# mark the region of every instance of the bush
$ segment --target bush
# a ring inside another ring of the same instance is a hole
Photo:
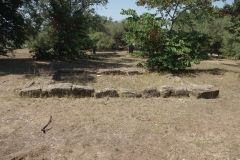
[[[153,70],[161,71],[162,70],[170,70],[175,71],[184,69],[191,66],[191,62],[194,62],[195,64],[199,64],[201,60],[207,59],[208,57],[208,51],[207,51],[205,46],[209,44],[208,37],[207,35],[196,32],[190,32],[177,31],[179,32],[174,31],[170,32],[166,31],[161,33],[161,39],[157,43],[155,42],[151,48],[149,44],[149,43],[145,44],[141,50],[143,50],[143,55],[147,55],[148,59],[146,62],[146,66],[150,67]]]

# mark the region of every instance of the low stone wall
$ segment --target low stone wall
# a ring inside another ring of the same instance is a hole
[[[142,98],[161,97],[165,98],[170,97],[187,97],[192,96],[197,98],[201,98],[210,99],[217,98],[219,95],[219,89],[211,85],[190,85],[183,87],[163,86],[158,89],[158,88],[152,86],[145,89],[141,91],[133,90],[135,89],[123,88],[116,89],[112,88],[105,88],[101,90],[95,91],[95,89],[89,86],[74,85],[70,83],[56,83],[58,84],[53,84],[42,87],[38,87],[29,85],[24,86],[28,88],[23,88],[19,93],[21,97],[30,97],[34,98],[47,97],[54,97],[52,96],[61,97],[73,97],[78,98],[93,97],[98,98],[111,97],[118,98],[116,97],[137,98]]]
[[[126,68],[116,68],[114,69],[100,69],[96,70],[90,69],[61,69],[57,71],[55,71],[52,77],[53,80],[59,81],[61,80],[61,76],[65,74],[79,74],[83,73],[94,74],[103,75],[101,74],[108,75],[140,75],[145,73],[146,71],[143,69],[138,69],[130,68],[132,69]]]

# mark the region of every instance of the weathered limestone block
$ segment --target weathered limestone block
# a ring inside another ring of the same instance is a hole
[[[145,89],[142,91],[142,94],[143,98],[159,97],[160,95],[160,91],[155,87],[149,87]]]
[[[174,90],[172,90],[171,96],[180,97],[189,97],[189,93],[187,89],[182,87],[176,87],[178,88],[174,88]]]
[[[117,92],[114,88],[107,88],[100,90],[95,93],[95,97],[97,98],[108,97],[119,97],[118,93]]]
[[[172,96],[177,97],[189,97],[189,93],[187,89],[182,87],[178,87],[174,88],[173,86],[162,86],[160,89],[160,95],[165,98]]]
[[[31,88],[26,88],[22,89],[19,93],[21,97],[27,97],[36,98],[40,97],[42,92],[41,93],[41,88],[39,87],[29,87]]]
[[[89,86],[85,86],[73,85],[72,88],[72,93],[74,97],[78,98],[93,97],[94,97],[94,90],[93,88]]]
[[[161,97],[166,98],[171,96],[174,91],[175,90],[173,86],[162,86],[160,89],[160,93]]]
[[[141,98],[142,96],[142,94],[135,90],[131,89],[124,88],[120,88],[118,91],[120,97],[133,98]]]
[[[66,96],[70,96],[72,91],[72,84],[70,83],[59,83],[57,84],[49,85],[45,87],[42,88],[42,95],[45,96],[56,96],[61,97]]]
[[[187,88],[190,94],[191,95],[197,98],[212,99],[217,98],[219,95],[219,89],[216,87],[212,85],[197,85],[191,84],[193,85],[189,85]]]

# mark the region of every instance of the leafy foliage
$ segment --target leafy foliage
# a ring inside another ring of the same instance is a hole
[[[231,5],[225,5],[224,9],[220,8],[213,8],[213,14],[209,17],[209,21],[208,19],[192,19],[193,25],[192,29],[188,25],[184,25],[184,30],[187,31],[193,30],[199,32],[204,33],[210,36],[211,37],[209,46],[208,47],[211,54],[216,54],[220,55],[225,58],[238,59],[240,58],[239,53],[239,43],[238,36],[239,38],[238,31],[238,21],[236,21],[237,15],[238,10],[236,10],[236,6],[236,2]],[[195,17],[194,13],[190,12],[184,16],[191,17]],[[174,27],[175,30],[178,27]]]
[[[169,29],[172,30],[175,23],[178,23],[178,27],[182,30],[182,25],[188,24],[191,28],[192,26],[192,20],[195,19],[199,20],[206,19],[211,15],[212,15],[213,9],[212,4],[210,0],[137,0],[139,1],[135,3],[140,6],[145,6],[150,9],[155,8],[157,9],[157,13],[159,13],[161,17],[162,20],[170,22],[162,25],[164,26],[164,27]],[[187,17],[189,16],[188,12],[192,12],[191,17]],[[215,0],[218,1],[220,0]]]
[[[22,6],[23,4],[22,0],[0,0],[0,54],[4,54],[9,51],[11,51],[15,48],[17,48],[21,46],[24,42],[26,38],[24,29],[25,25],[24,20],[22,16],[18,11],[18,8]]]
[[[114,49],[115,46],[117,50],[117,46],[125,44],[124,40],[123,42],[122,40],[125,29],[122,23],[118,22],[113,22],[108,20],[101,23],[98,25],[103,27],[102,28],[96,32],[96,30],[91,30],[89,34],[90,38],[99,50],[107,50]]]
[[[235,40],[239,42],[240,42],[240,0],[235,0],[233,4],[231,5],[225,5],[223,9],[221,10],[220,11],[220,16],[223,17],[229,15],[231,16],[231,21],[233,24],[233,25],[227,28],[229,32],[233,34],[235,36]]]
[[[208,52],[206,48],[209,43],[209,37],[205,34],[192,31],[188,32],[184,31],[180,28],[176,32],[173,28],[174,21],[178,19],[174,13],[171,20],[169,20],[165,17],[156,17],[156,14],[152,14],[146,13],[138,16],[135,11],[130,9],[131,10],[123,10],[122,13],[123,14],[131,16],[124,21],[129,31],[125,35],[124,39],[130,44],[136,40],[140,42],[140,50],[144,56],[149,57],[145,65],[150,68],[157,71],[164,70],[170,70],[175,71],[183,69],[191,65],[191,61],[197,64],[202,60],[207,58]],[[153,4],[149,0],[150,8]],[[167,3],[164,2],[162,6]],[[170,2],[166,4],[170,5]],[[167,10],[167,8],[164,9]]]
[[[227,17],[230,17],[230,20],[231,24],[226,26],[225,25],[225,29],[231,34],[225,34],[222,43],[221,52],[223,52],[223,56],[227,58],[238,59],[240,59],[240,55],[239,51],[240,47],[239,48],[240,38],[240,2],[239,0],[235,0],[232,5],[226,4],[223,9],[220,9],[219,14],[220,18],[221,16],[223,20],[224,19]]]
[[[32,50],[35,54],[35,58],[40,59],[54,59],[61,60],[72,59],[76,59],[84,57],[84,52],[82,51],[92,48],[92,42],[87,35],[87,31],[90,26],[91,28],[90,22],[88,18],[94,11],[89,6],[96,4],[101,4],[108,1],[104,0],[98,0],[92,1],[94,0],[84,1],[78,0],[74,1],[64,0],[48,0],[48,2],[41,2],[40,7],[42,11],[43,16],[46,20],[42,23],[44,27],[41,32],[48,32],[46,38],[50,38],[50,42],[46,43],[40,43],[36,40]],[[38,36],[38,38],[41,38],[41,33]],[[47,39],[42,41],[48,41]]]

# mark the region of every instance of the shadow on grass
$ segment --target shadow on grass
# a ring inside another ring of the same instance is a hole
[[[87,86],[87,84],[90,82],[94,82],[92,83],[96,82],[96,77],[97,76],[86,73],[77,73],[79,74],[75,73],[77,74],[62,74],[61,76],[61,80],[59,81],[64,82],[66,82],[74,84],[82,85]]]
[[[105,53],[106,52],[103,53],[99,52],[94,55],[90,55],[91,59],[95,60],[99,60],[113,58],[121,57],[121,55],[120,55],[115,52]]]
[[[129,67],[129,65],[119,63],[115,62],[114,63],[110,62],[99,61],[95,61],[91,59],[84,60],[70,61],[63,61],[65,62],[59,61],[39,61],[32,59],[0,59],[0,76],[2,76],[12,74],[20,74],[24,75],[29,74],[39,75],[42,73],[46,72],[46,74],[47,74],[54,71],[65,68],[66,69],[71,69],[76,68],[74,69],[82,68],[97,69],[101,68],[106,69],[110,68]]]
[[[213,75],[223,75],[227,72],[230,72],[227,70],[216,68],[212,68],[214,69],[188,69],[176,72],[174,74],[181,76],[186,76],[195,77],[199,75],[197,74],[203,73],[207,73]]]

